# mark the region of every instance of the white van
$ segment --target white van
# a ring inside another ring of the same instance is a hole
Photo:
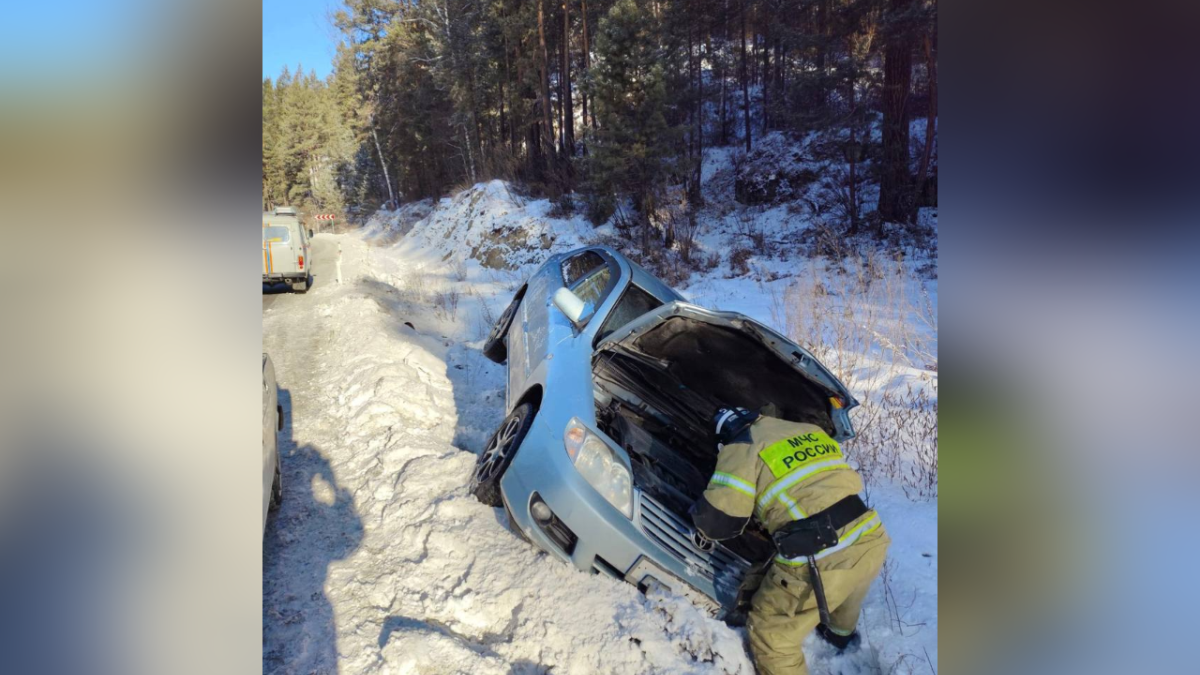
[[[313,233],[303,226],[294,208],[288,207],[280,207],[271,212],[263,214],[262,244],[263,262],[263,283],[287,282],[291,284],[293,290],[302,293],[308,290],[311,280],[310,239]]]

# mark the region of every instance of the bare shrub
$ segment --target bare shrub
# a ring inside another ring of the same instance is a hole
[[[739,277],[749,274],[749,259],[754,255],[754,251],[748,248],[742,247],[734,249],[730,254],[730,274],[727,278]]]
[[[760,283],[777,281],[785,276],[785,274],[775,269],[765,268],[760,267],[755,270],[755,277]]]
[[[858,249],[856,243],[846,237],[840,226],[833,225],[824,218],[812,218],[812,224],[809,228],[802,230],[797,238],[800,246],[800,253],[807,258],[824,257],[834,261],[840,261],[845,259]]]
[[[755,252],[763,252],[765,248],[765,233],[763,221],[760,214],[754,210],[746,209],[737,214],[735,225],[737,234],[747,240]]]
[[[547,215],[552,218],[569,218],[574,215],[578,208],[574,193],[565,193],[552,200],[552,208]]]
[[[432,306],[436,315],[444,319],[456,321],[458,309],[462,295],[455,282],[437,275],[430,275],[423,266],[408,271],[397,279],[396,287],[403,293],[406,301],[414,305],[426,307]]]
[[[632,233],[619,230],[617,234],[594,235],[587,240],[589,244],[610,246],[645,268],[670,286],[683,289],[690,283],[693,272],[712,270],[720,265],[721,255],[715,252],[706,256],[699,253],[694,241],[695,229],[684,213],[676,225],[676,239],[673,247],[654,246],[642,247]]]
[[[863,215],[867,204],[867,196],[862,184],[862,177],[858,176],[852,179],[847,166],[839,162],[830,162],[825,169],[826,178],[822,183],[817,198],[821,204],[820,210],[829,213],[835,222],[843,228],[855,229],[864,223]]]
[[[477,326],[477,339],[483,339],[489,334],[492,327],[497,322],[497,315],[493,310],[489,302],[489,298],[470,288],[467,293],[478,300],[478,312],[479,320]],[[502,295],[498,301],[504,301]]]
[[[396,285],[404,294],[407,300],[418,305],[429,305],[429,290],[426,283],[427,274],[422,266],[407,271],[400,279]]]
[[[652,248],[643,252],[639,255],[635,252],[628,253],[634,260],[647,269],[669,286],[676,288],[684,288],[690,278],[693,268],[677,251],[668,250],[660,248]]]
[[[896,576],[895,562],[890,558],[883,563],[879,578],[884,598],[890,629],[901,637],[912,637],[929,627],[926,622],[910,620],[910,615],[916,603],[917,589],[913,588],[911,593],[898,595],[894,581]],[[912,675],[918,672],[931,672],[937,675],[927,649],[923,649],[924,657],[908,651],[899,654],[887,672]]]
[[[660,231],[666,246],[677,253],[683,263],[695,270],[693,255],[698,225],[696,214],[697,205],[692,203],[686,190],[681,186],[670,186],[664,190],[655,210],[652,220]]]
[[[890,623],[901,637],[911,637],[928,625],[923,622],[911,622],[907,620],[907,615],[912,609],[915,604],[917,592],[915,588],[909,596],[898,598],[893,581],[895,573],[895,560],[887,559],[880,570],[880,579],[883,590]]]
[[[685,214],[672,214],[671,230],[675,235],[675,248],[684,262],[690,264],[700,261],[694,260],[695,250],[695,239],[698,229],[698,224],[693,211]]]
[[[823,265],[815,261],[781,296],[772,292],[772,318],[800,343],[808,348],[848,386],[863,405],[852,414],[858,436],[847,446],[848,455],[856,461],[868,487],[886,478],[901,486],[912,500],[937,497],[937,406],[936,397],[937,341],[937,312],[919,276],[901,259],[870,252]]]
[[[904,389],[886,387],[875,397],[864,401],[856,416],[856,426],[860,427],[858,436],[851,442],[853,454],[865,483],[877,484],[885,478],[899,484],[909,498],[915,501],[936,498],[938,491],[938,468],[937,439],[938,435],[937,404],[923,388],[914,389],[909,382]]]
[[[461,294],[455,287],[451,286],[434,293],[433,297],[435,313],[440,317],[444,319],[453,319],[457,317],[457,310],[461,298]]]

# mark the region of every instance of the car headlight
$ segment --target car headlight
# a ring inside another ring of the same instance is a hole
[[[568,455],[579,472],[592,487],[628,518],[632,518],[632,489],[630,472],[608,444],[588,430],[578,419],[572,418],[564,433],[564,444]]]

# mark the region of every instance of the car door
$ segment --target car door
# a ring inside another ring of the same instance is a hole
[[[299,244],[287,224],[268,223],[263,226],[263,240],[264,274],[293,276],[299,273],[296,249]]]
[[[598,307],[615,285],[620,271],[615,261],[595,249],[585,249],[544,265],[531,279],[508,335],[508,388],[510,409],[515,396],[520,396],[528,385],[530,376],[541,366],[557,341],[570,335],[570,330],[559,326],[551,327],[550,306],[553,293],[564,286],[573,290],[594,307]]]
[[[303,223],[298,221],[296,225],[295,231],[298,236],[300,241],[300,245],[297,251],[298,259],[298,269],[300,272],[311,271],[312,260],[311,257],[311,238],[309,237],[307,228]]]

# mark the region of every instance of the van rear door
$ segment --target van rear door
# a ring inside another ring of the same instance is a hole
[[[285,224],[265,224],[263,228],[263,276],[295,276],[301,274],[297,260],[297,248],[300,242],[296,242],[290,228]]]

